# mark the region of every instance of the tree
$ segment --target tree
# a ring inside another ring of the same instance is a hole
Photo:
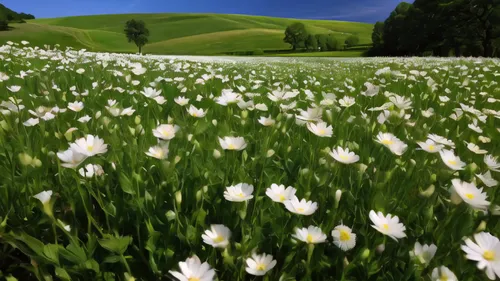
[[[0,18],[0,31],[3,31],[8,30],[8,21],[5,19]]]
[[[326,38],[326,42],[327,50],[332,51],[338,50],[339,49],[339,45],[337,39],[331,34],[329,34]]]
[[[316,37],[314,35],[310,34],[309,34],[305,42],[305,45],[306,49],[310,50],[317,51],[318,47],[318,43]]]
[[[298,23],[294,23],[286,28],[285,32],[285,36],[283,40],[285,43],[289,43],[292,47],[294,51],[298,48],[304,45],[305,42],[308,36],[305,26],[303,23],[297,22]]]
[[[356,35],[352,35],[348,37],[347,37],[345,41],[346,42],[344,42],[347,47],[351,47],[357,45],[359,42],[359,37],[355,36]]]
[[[133,19],[128,21],[127,20],[124,31],[129,43],[134,42],[139,49],[139,53],[142,53],[142,47],[146,44],[148,43],[149,30],[146,27],[145,23],[141,20],[137,21]]]
[[[328,49],[327,43],[328,37],[327,35],[321,34],[317,34],[315,35],[318,47],[320,50],[321,51],[327,51]]]

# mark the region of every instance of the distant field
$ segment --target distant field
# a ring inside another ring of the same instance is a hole
[[[309,52],[301,53],[279,54],[275,54],[271,56],[286,57],[359,57],[363,55],[364,51],[357,51],[359,50],[353,51],[348,50],[346,51],[340,51],[318,52]]]
[[[144,52],[156,54],[178,54],[211,55],[257,50],[282,50],[290,47],[282,41],[284,30],[289,24],[298,20],[294,19],[265,17],[259,16],[210,14],[124,14],[120,15],[104,15],[71,17],[33,20],[23,24],[12,24],[13,30],[0,32],[0,44],[10,41],[17,41],[26,40],[38,46],[59,44],[64,47],[85,48],[92,51],[123,52],[136,52],[136,46],[127,42],[123,33],[124,23],[130,19],[137,19],[144,20],[150,30],[150,44],[144,48]],[[341,41],[351,34],[357,35],[360,39],[360,44],[371,44],[372,24],[350,22],[313,20],[299,20],[305,23],[309,32],[317,34],[334,34]],[[345,54],[359,55],[359,51]],[[308,56],[308,54],[296,54],[296,56]],[[321,53],[322,57],[329,53]]]

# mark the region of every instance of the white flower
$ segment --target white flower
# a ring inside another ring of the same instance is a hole
[[[348,148],[344,149],[340,146],[336,148],[338,149],[334,149],[329,153],[331,157],[340,162],[346,164],[350,164],[359,161],[359,156],[354,153],[355,152],[350,152]]]
[[[352,229],[342,224],[335,227],[331,234],[333,236],[334,240],[334,244],[343,251],[347,251],[355,247],[356,243],[356,234],[352,233]]]
[[[476,125],[478,124],[468,124],[468,127],[474,131],[478,133],[483,133],[483,130],[478,126]]]
[[[80,175],[84,177],[91,178],[95,175],[96,176],[100,176],[104,174],[104,171],[101,165],[87,164],[84,168],[79,169],[79,171]]]
[[[67,150],[62,152],[58,152],[57,155],[60,160],[64,162],[60,165],[66,168],[75,168],[81,164],[87,157],[86,155],[79,153],[75,151],[70,148],[70,149]]]
[[[444,145],[435,143],[433,140],[429,139],[425,141],[427,142],[417,142],[418,145],[424,150],[430,153],[436,153],[438,152],[444,148]]]
[[[164,145],[162,145],[154,146],[149,148],[148,152],[145,152],[145,154],[151,157],[153,157],[160,160],[166,159],[168,156],[169,149],[168,148],[168,144]]]
[[[21,86],[16,85],[12,85],[12,86],[6,88],[10,91],[14,93],[16,93],[20,91],[21,90]]]
[[[162,90],[156,90],[153,88],[149,87],[145,87],[140,93],[144,95],[145,97],[153,99],[157,97],[159,97],[162,92]]]
[[[198,109],[192,105],[190,105],[190,106],[187,110],[190,115],[194,117],[201,118],[205,116],[207,112],[202,109]]]
[[[453,179],[452,184],[453,188],[452,191],[459,195],[461,199],[471,206],[472,208],[480,210],[486,210],[490,204],[487,200],[487,194],[482,192],[483,188],[479,189],[473,183],[463,182],[459,179]]]
[[[75,102],[71,103],[72,102],[68,103],[68,109],[73,110],[71,111],[77,112],[81,111],[84,107],[84,106],[83,102]]]
[[[180,96],[175,98],[174,97],[174,102],[181,106],[184,106],[188,104],[189,103],[189,99],[182,96]]]
[[[322,111],[322,109],[320,108],[308,108],[307,111],[301,110],[299,110],[299,115],[296,115],[296,118],[305,121],[312,122],[316,122],[321,121]]]
[[[393,135],[394,134],[388,133],[384,133],[380,132],[377,136],[377,142],[382,144],[387,147],[390,151],[396,155],[401,156],[406,150],[408,146],[398,138]]]
[[[355,99],[353,97],[345,96],[343,98],[338,101],[340,105],[340,106],[348,108],[349,107],[355,104]]]
[[[31,118],[26,121],[22,123],[24,124],[22,125],[29,127],[34,126],[38,124],[39,124],[39,118]]]
[[[80,68],[75,71],[79,74],[83,74],[85,71],[85,69],[81,68]]]
[[[481,148],[477,145],[473,143],[470,143],[464,142],[468,145],[467,146],[468,149],[476,154],[485,154],[489,151],[481,149],[479,149]]]
[[[216,248],[225,248],[227,247],[229,243],[229,239],[231,235],[231,232],[229,228],[223,225],[217,224],[219,225],[212,225],[210,226],[210,230],[206,230],[205,232],[202,236],[203,242]]]
[[[42,204],[45,204],[49,202],[53,193],[52,190],[47,190],[49,191],[43,191],[33,196],[35,198],[41,201]]]
[[[455,147],[455,143],[454,142],[443,137],[435,134],[430,134],[429,133],[428,138],[436,142],[437,143],[443,144],[451,147]]]
[[[223,89],[221,95],[221,96],[216,98],[216,103],[220,104],[225,106],[229,104],[237,103],[242,100],[242,98],[240,94],[236,93],[229,89]]]
[[[91,117],[87,115],[83,116],[77,119],[78,121],[78,122],[82,123],[86,123],[91,120]]]
[[[454,152],[451,150],[442,149],[444,150],[439,151],[442,161],[450,168],[454,170],[463,170],[466,165],[466,163],[462,162],[458,156],[455,156]]]
[[[254,189],[253,185],[248,184],[244,183],[239,183],[239,184],[232,186],[226,187],[226,191],[224,192],[224,196],[226,200],[234,202],[242,202],[247,201],[253,198],[252,192],[253,194]]]
[[[331,125],[329,125],[325,122],[320,122],[316,124],[312,123],[307,123],[307,127],[309,131],[310,131],[316,135],[322,137],[331,137],[333,133],[333,129]]]
[[[253,253],[251,258],[246,258],[246,263],[247,267],[245,268],[246,272],[252,275],[257,276],[262,276],[264,275],[273,268],[274,268],[277,262],[276,260],[273,260],[273,256],[271,255],[264,254],[260,255]]]
[[[305,216],[311,215],[317,210],[318,206],[319,205],[315,202],[305,200],[307,199],[303,199],[300,201],[294,194],[291,199],[284,201],[284,206],[285,204],[286,209],[293,213],[301,215],[307,215]]]
[[[287,92],[276,90],[274,91],[271,92],[273,93],[268,93],[268,95],[267,95],[269,99],[275,102],[286,100],[293,98],[299,94],[299,92]]]
[[[93,156],[98,154],[102,154],[107,152],[107,146],[102,139],[101,140],[98,136],[88,135],[87,134],[86,138],[81,138],[70,144],[71,149],[74,151],[87,156]]]
[[[485,155],[484,158],[484,162],[488,167],[491,170],[496,172],[500,172],[500,164],[497,159],[498,158],[491,155]]]
[[[456,276],[451,270],[444,266],[440,266],[433,269],[432,274],[432,281],[458,281],[458,280]]]
[[[262,103],[258,103],[260,104],[256,104],[255,107],[258,110],[263,111],[267,111],[268,109],[267,105],[266,105]]]
[[[395,106],[402,110],[408,109],[412,108],[412,101],[402,96],[396,95],[392,95],[394,96],[390,96],[389,99]]]
[[[482,174],[476,174],[476,175],[486,186],[491,187],[498,185],[499,182],[494,179],[491,175],[491,172],[488,170],[486,173]]]
[[[295,235],[291,235],[296,239],[309,244],[315,244],[322,243],[326,242],[327,236],[322,231],[319,227],[311,226],[307,228],[295,229]]]
[[[223,139],[219,137],[219,142],[221,146],[224,150],[236,150],[240,151],[246,148],[247,144],[244,139],[243,137],[224,137]]]
[[[369,82],[365,82],[364,85],[367,89],[366,91],[361,92],[361,96],[362,95],[369,97],[372,97],[378,94],[379,92],[380,87],[378,86],[376,86]]]
[[[398,216],[393,216],[390,214],[385,215],[381,212],[376,212],[372,209],[369,214],[370,219],[373,223],[372,227],[381,233],[388,236],[394,240],[406,237],[405,232],[406,228],[403,224],[399,222]]]
[[[174,138],[175,137],[175,133],[180,129],[180,127],[176,125],[164,124],[160,124],[157,128],[152,130],[154,136],[163,140],[170,140]]]
[[[258,122],[264,126],[271,126],[275,124],[275,120],[272,119],[271,116],[267,117],[267,118],[263,116],[261,116],[258,121]]]
[[[171,274],[180,281],[214,281],[215,271],[210,266],[207,262],[201,263],[200,259],[195,255],[186,260],[185,262],[179,262],[179,267],[182,272],[173,271],[169,271],[170,275]]]
[[[288,186],[285,190],[285,186],[283,185],[272,184],[266,191],[266,195],[274,201],[274,202],[283,203],[287,200],[289,200],[295,195],[296,191],[296,189],[290,186]]]
[[[423,245],[418,242],[416,242],[414,248],[414,249],[410,254],[413,256],[417,257],[422,264],[429,264],[433,257],[434,257],[437,250],[437,246],[435,244],[427,245],[425,244]]]
[[[465,245],[462,245],[461,248],[466,254],[466,258],[470,260],[477,261],[477,265],[478,269],[486,271],[486,274],[490,280],[495,280],[495,275],[500,278],[500,242],[498,238],[486,232],[481,232],[474,235],[475,244],[470,238],[465,240]]]

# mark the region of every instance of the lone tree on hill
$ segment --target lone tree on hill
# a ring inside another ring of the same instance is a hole
[[[297,22],[298,23],[294,23],[286,28],[285,32],[285,36],[283,40],[284,42],[289,43],[292,47],[294,51],[299,47],[304,45],[305,42],[308,36],[305,26],[303,23]]]
[[[139,53],[142,53],[142,47],[146,44],[148,43],[149,30],[146,27],[145,23],[141,20],[137,21],[133,19],[128,21],[127,20],[124,31],[129,43],[134,42],[139,49]]]

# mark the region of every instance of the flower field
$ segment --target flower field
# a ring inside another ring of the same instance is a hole
[[[500,190],[500,60],[480,59],[394,58],[353,59],[315,59],[139,56],[31,47],[28,42],[0,46],[0,280],[178,280],[182,281],[293,280],[490,280],[500,279]]]

